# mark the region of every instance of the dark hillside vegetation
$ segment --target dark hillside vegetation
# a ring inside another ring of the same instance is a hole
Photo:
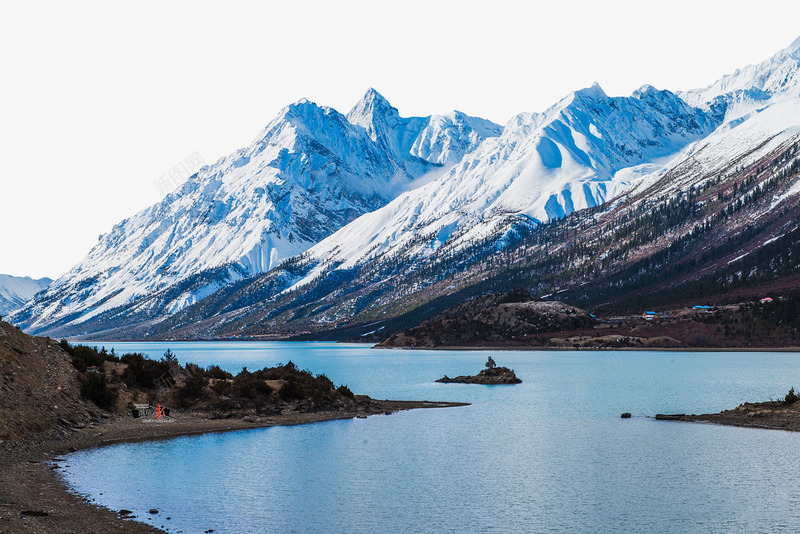
[[[169,349],[161,360],[152,360],[139,353],[130,353],[119,357],[103,348],[71,344],[63,339],[58,345],[70,356],[71,362],[76,371],[82,397],[107,410],[123,413],[130,409],[130,403],[158,403],[196,411],[231,414],[252,411],[259,413],[279,413],[287,409],[306,411],[341,409],[359,401],[346,385],[336,386],[324,375],[313,375],[310,371],[298,369],[292,362],[251,372],[245,367],[236,376],[215,365],[204,368],[192,363],[181,366]]]
[[[425,321],[420,325],[391,336],[379,344],[379,348],[495,347],[593,349],[656,348],[710,349],[715,348],[800,348],[800,292],[792,292],[780,297],[715,306],[701,306],[662,308],[644,313],[601,313],[597,315],[556,301],[541,301],[536,299],[520,302],[506,294],[485,295],[468,300]],[[514,299],[513,303],[496,303]]]

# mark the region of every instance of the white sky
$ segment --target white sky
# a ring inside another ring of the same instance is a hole
[[[155,181],[196,151],[209,163],[249,143],[283,106],[304,97],[346,113],[369,87],[375,87],[405,116],[445,113],[454,108],[504,124],[514,113],[544,110],[572,90],[599,82],[609,95],[627,95],[644,83],[676,91],[706,85],[736,68],[763,60],[788,45],[800,34],[799,1],[601,1],[541,2],[395,1],[275,2],[5,2],[0,5],[0,79],[0,274],[58,277],[82,259],[97,240],[117,222],[158,201],[162,195]]]

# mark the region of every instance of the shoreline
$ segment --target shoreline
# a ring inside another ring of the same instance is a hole
[[[477,345],[473,346],[463,345],[450,346],[412,347],[408,346],[386,347],[380,346],[380,342],[325,340],[261,339],[205,339],[183,340],[162,340],[158,339],[125,341],[92,340],[74,339],[78,343],[101,346],[105,344],[122,343],[176,343],[174,344],[205,342],[214,343],[237,342],[250,343],[273,342],[296,343],[329,343],[361,345],[369,345],[371,349],[386,350],[424,350],[465,351],[469,350],[482,351],[593,351],[635,351],[658,352],[800,352],[800,346],[772,347],[660,347],[656,346],[624,347],[589,347],[545,346],[513,345]]]
[[[414,401],[373,400],[374,405],[366,409],[223,419],[210,419],[194,413],[177,414],[169,423],[163,422],[145,424],[145,420],[116,415],[109,418],[95,428],[71,429],[66,436],[58,432],[30,435],[15,441],[0,444],[0,532],[9,533],[117,532],[152,533],[164,532],[158,525],[168,526],[166,518],[151,514],[154,522],[146,522],[146,517],[123,519],[118,513],[91,502],[87,497],[76,494],[57,473],[60,456],[81,450],[133,442],[149,441],[204,434],[306,424],[390,414],[408,410],[465,406],[469,403]]]
[[[678,347],[575,347],[511,346],[507,345],[497,346],[486,345],[474,346],[447,346],[425,347],[382,347],[375,345],[372,349],[383,350],[413,350],[470,351],[523,351],[538,352],[543,351],[566,352],[570,351],[583,352],[634,351],[639,352],[775,352],[800,353],[800,346],[796,347],[735,347],[731,348],[711,347],[700,347],[694,348]]]
[[[757,403],[744,403],[732,409],[713,414],[688,414],[670,415],[658,414],[656,418],[662,417],[668,421],[688,422],[761,429],[790,431],[791,432],[800,432],[800,403],[787,404],[782,401],[769,401]]]

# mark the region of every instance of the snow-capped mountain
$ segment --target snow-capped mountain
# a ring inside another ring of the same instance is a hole
[[[202,323],[203,335],[231,335],[276,326],[289,333],[295,320],[302,330],[354,322],[378,299],[386,306],[381,313],[405,313],[443,294],[429,287],[457,275],[451,264],[472,265],[467,252],[483,257],[502,252],[543,224],[598,205],[608,221],[614,221],[618,205],[628,221],[647,213],[652,199],[668,211],[687,192],[717,187],[719,198],[703,200],[696,211],[718,205],[748,180],[763,180],[748,202],[774,189],[773,203],[750,209],[748,223],[778,205],[785,215],[786,199],[800,193],[800,187],[774,184],[786,179],[800,125],[800,39],[770,59],[727,76],[708,87],[678,94],[645,85],[628,97],[608,97],[598,85],[571,93],[543,113],[521,113],[502,127],[458,113],[422,118],[404,118],[372,89],[346,116],[303,100],[287,108],[259,136],[253,145],[204,169],[164,201],[114,228],[82,263],[14,317],[27,328],[46,333],[93,332],[133,324],[132,335],[159,335]],[[650,231],[651,247],[637,254],[653,254],[688,230],[677,228],[665,236]],[[614,222],[603,229],[602,242],[614,242]],[[385,304],[400,299],[409,304]],[[275,269],[282,259],[292,260]]]
[[[800,37],[789,46],[763,62],[741,68],[706,87],[678,93],[684,101],[709,113],[720,124],[710,135],[688,146],[659,171],[637,182],[637,188],[645,188],[671,169],[681,169],[681,180],[670,186],[676,191],[696,184],[700,177],[720,172],[732,163],[744,167],[763,157],[800,133]]]
[[[403,257],[425,257],[441,247],[458,248],[472,241],[484,239],[506,228],[502,223],[510,215],[541,222],[557,219],[574,211],[601,204],[625,192],[629,194],[647,187],[672,169],[681,167],[684,179],[670,187],[688,187],[697,179],[735,161],[743,166],[760,158],[800,132],[800,39],[763,62],[740,69],[708,87],[676,94],[645,85],[627,98],[609,98],[598,85],[572,93],[544,113],[519,114],[508,123],[499,137],[489,139],[441,178],[413,191],[406,192],[384,207],[358,219],[309,250],[307,256],[318,265],[297,284],[302,285],[334,266],[346,270],[366,261],[402,250]]]
[[[799,96],[800,86],[800,37],[789,46],[763,62],[747,66],[721,78],[708,87],[677,93],[689,104],[709,111],[721,120],[730,121],[765,106],[767,101],[775,101],[781,99],[793,100]]]
[[[286,258],[301,253],[356,217],[381,207],[420,178],[447,168],[487,137],[500,134],[500,126],[456,112],[443,116],[404,118],[376,91],[371,88],[347,116],[304,99],[284,108],[255,139],[252,144],[200,170],[161,202],[119,223],[97,243],[84,260],[59,279],[14,319],[34,332],[39,326],[57,321],[78,323],[116,307],[133,304],[141,297],[166,288],[206,270],[215,269],[216,274],[161,303],[161,314],[172,313],[241,278],[268,271]]]
[[[653,170],[656,160],[676,153],[689,144],[710,134],[717,127],[707,113],[689,106],[674,94],[645,85],[630,97],[609,98],[597,84],[590,88],[574,92],[545,112],[520,114],[508,123],[499,137],[488,140],[440,178],[414,190],[403,193],[387,205],[361,217],[309,250],[307,256],[320,263],[310,278],[333,265],[346,270],[367,259],[402,249],[405,256],[426,256],[444,245],[453,248],[492,234],[501,222],[511,215],[523,217],[535,223],[558,219],[574,211],[604,203],[628,188],[639,173]]]
[[[676,94],[644,86],[628,98],[608,98],[598,86],[575,92],[542,114],[522,114],[509,121],[501,136],[487,140],[440,178],[401,195],[384,207],[360,217],[310,249],[290,266],[213,296],[205,305],[193,307],[167,322],[159,335],[249,335],[270,328],[288,332],[294,328],[323,330],[363,324],[374,330],[393,316],[417,307],[431,310],[433,300],[444,301],[454,291],[470,292],[463,285],[498,276],[496,266],[484,268],[471,257],[514,256],[521,234],[538,235],[529,228],[569,213],[605,202],[600,240],[589,225],[583,230],[597,255],[589,260],[593,269],[608,253],[598,243],[629,248],[617,258],[629,257],[631,242],[615,243],[618,221],[645,217],[653,205],[669,210],[688,192],[710,188],[718,198],[699,200],[698,213],[720,204],[731,213],[735,203],[723,204],[739,184],[758,178],[762,183],[742,197],[738,206],[772,190],[770,201],[754,207],[740,222],[725,218],[719,236],[764,224],[767,237],[742,246],[760,246],[774,241],[776,221],[800,192],[789,170],[800,133],[800,91],[793,83],[771,83],[770,66],[781,71],[780,80],[797,80],[796,43],[756,68],[745,69],[751,76],[736,75],[736,84],[713,84],[731,92],[710,89]],[[678,218],[678,226],[665,234],[651,232],[633,258],[657,253],[704,221]],[[548,256],[562,246],[558,240],[542,249],[532,245],[531,252]],[[719,112],[719,102],[738,102],[737,108]],[[529,275],[512,269],[509,275],[517,282]],[[758,95],[759,106],[752,105],[748,95]],[[700,248],[719,244],[712,238]]]
[[[431,163],[439,165],[454,164],[461,160],[464,155],[474,149],[485,139],[499,136],[503,128],[487,120],[469,116],[456,110],[444,116],[436,115],[428,117],[403,119],[398,113],[376,90],[370,89],[366,94],[347,115],[347,120],[352,124],[364,128],[370,138],[377,143],[382,151],[398,159],[412,155]]]
[[[18,277],[4,274],[0,274],[0,316],[5,316],[19,309],[30,299],[37,293],[48,287],[52,280],[46,277],[38,279],[33,279],[29,277]]]

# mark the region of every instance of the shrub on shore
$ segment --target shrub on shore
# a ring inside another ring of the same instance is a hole
[[[62,349],[69,354],[73,366],[79,372],[78,376],[81,397],[91,401],[100,408],[110,410],[114,408],[119,392],[108,387],[107,380],[102,366],[105,361],[119,362],[113,349],[109,354],[104,347],[99,350],[95,347],[80,345],[72,345],[66,340],[61,340],[59,344]]]
[[[81,372],[85,372],[90,367],[99,367],[106,361],[111,361],[116,362],[121,361],[116,356],[113,349],[109,354],[103,346],[99,351],[97,348],[84,345],[71,345],[67,340],[62,339],[59,344],[61,348],[67,352],[71,358],[71,362],[76,369]]]
[[[793,404],[797,401],[800,400],[800,396],[796,395],[793,387],[792,386],[787,394],[784,399],[784,403],[788,405],[789,404]]]
[[[118,398],[118,387],[109,384],[123,382],[133,390],[144,390],[150,402],[154,402],[165,389],[172,389],[175,402],[185,409],[200,404],[207,407],[215,405],[219,408],[253,406],[260,409],[266,405],[284,402],[313,401],[305,406],[313,410],[332,406],[343,398],[355,399],[355,394],[345,385],[337,386],[324,374],[314,375],[307,370],[301,370],[292,362],[251,372],[245,367],[235,376],[216,365],[203,368],[196,364],[188,363],[182,367],[169,349],[160,360],[153,360],[140,353],[128,353],[117,359],[115,352],[80,345],[72,346],[65,339],[60,345],[70,354],[74,366],[80,372],[81,394],[102,408],[112,409]],[[124,365],[121,374],[114,368],[107,377],[103,367],[105,361],[119,362]],[[273,381],[280,384],[279,388],[272,387],[266,381]],[[183,384],[175,389],[176,380]]]
[[[220,380],[228,380],[233,378],[233,375],[230,373],[221,369],[218,365],[212,365],[207,368],[205,372],[205,377]]]
[[[337,391],[345,397],[350,398],[348,399],[353,399],[356,397],[347,385],[341,384],[337,390]]]
[[[232,389],[232,383],[226,380],[218,380],[212,385],[212,389],[217,395],[222,396],[230,396]]]
[[[99,407],[110,411],[114,406],[118,396],[116,391],[110,389],[107,385],[105,375],[99,372],[89,372],[81,382],[80,392],[82,397],[91,401]]]
[[[170,364],[165,361],[156,361],[145,358],[142,354],[139,353],[125,354],[120,360],[123,363],[127,364],[122,376],[123,381],[130,387],[138,387],[151,389],[156,386],[156,381],[160,379],[171,381],[171,369]]]
[[[279,396],[284,400],[289,401],[308,397],[308,392],[302,383],[293,378],[285,380],[278,392]]]
[[[178,389],[176,396],[178,400],[183,407],[188,407],[193,403],[190,401],[199,399],[202,395],[208,381],[202,374],[191,374],[186,380],[184,386]]]
[[[265,381],[252,373],[248,372],[245,367],[234,379],[232,385],[233,393],[252,401],[263,401],[267,399],[271,396],[273,390]]]

